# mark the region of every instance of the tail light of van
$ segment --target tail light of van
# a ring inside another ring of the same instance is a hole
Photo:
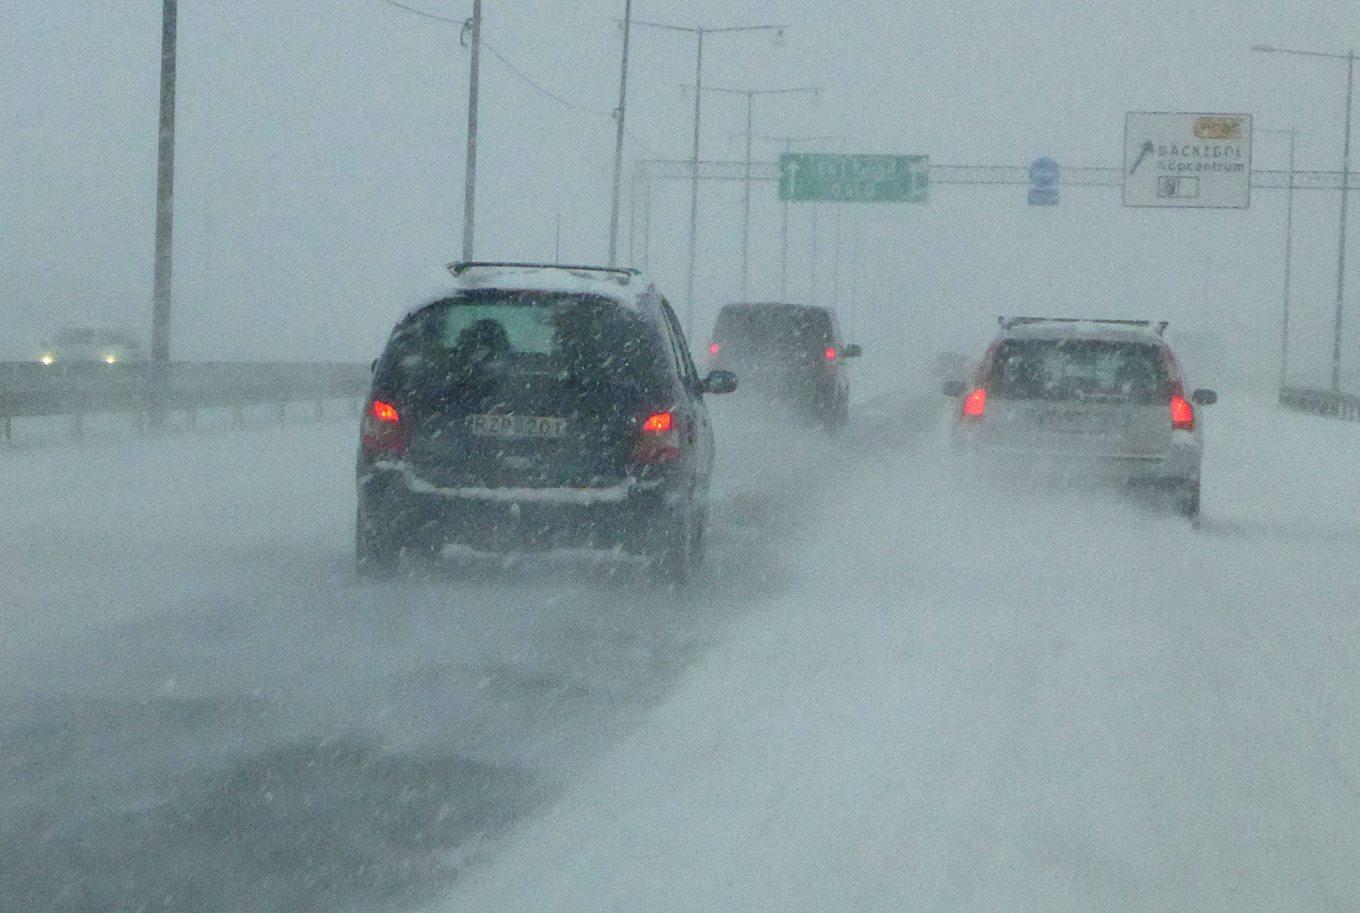
[[[987,393],[986,388],[978,387],[969,392],[963,401],[960,414],[963,419],[973,421],[981,420],[986,413]]]
[[[399,457],[404,454],[408,443],[406,431],[403,425],[399,411],[394,405],[387,401],[374,399],[365,411],[361,423],[360,441],[363,454],[368,458]]]
[[[677,418],[674,412],[669,410],[649,414],[641,423],[632,453],[632,462],[638,465],[649,466],[662,465],[676,462],[680,459],[681,441]]]
[[[1174,392],[1170,399],[1170,414],[1173,430],[1193,431],[1195,427],[1195,415],[1193,405],[1184,396],[1181,392]]]

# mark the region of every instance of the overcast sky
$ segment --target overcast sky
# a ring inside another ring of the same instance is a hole
[[[174,352],[179,358],[370,358],[394,317],[459,250],[468,61],[456,28],[371,0],[181,0]],[[1360,36],[1360,20],[1350,2],[1139,2],[825,0],[635,0],[635,16],[693,25],[787,24],[782,43],[763,35],[712,38],[706,78],[732,87],[822,86],[820,99],[764,99],[757,110],[759,132],[835,135],[849,151],[929,154],[938,163],[1023,165],[1043,153],[1065,164],[1119,165],[1126,110],[1243,111],[1261,127],[1300,127],[1300,168],[1339,167],[1344,66],[1248,52],[1257,41],[1341,51]],[[927,206],[847,207],[840,214],[845,245],[839,301],[868,346],[908,358],[942,345],[972,345],[999,312],[1166,316],[1181,330],[1220,332],[1238,364],[1266,377],[1276,364],[1284,193],[1260,190],[1245,213],[1123,210],[1118,189],[1068,189],[1056,210],[1027,208],[1023,187],[935,187]],[[60,323],[98,323],[149,332],[160,4],[154,0],[53,0],[9,6],[0,43],[0,350],[25,358]],[[500,258],[551,258],[560,213],[564,261],[605,259],[612,129],[608,116],[574,110],[541,95],[491,55],[485,58],[478,255]],[[622,0],[487,0],[485,39],[525,74],[579,106],[605,112],[616,102]],[[639,29],[634,46],[628,158],[688,156],[694,42],[681,35]],[[1336,194],[1300,193],[1295,290],[1301,354],[1328,347],[1336,237]],[[696,323],[704,329],[718,305],[739,295],[740,186],[723,184],[704,191]],[[673,182],[654,189],[650,265],[668,296],[683,310],[687,187]],[[778,207],[771,184],[757,188],[754,294],[778,295]],[[738,98],[705,97],[704,154],[738,159],[745,108]],[[811,249],[807,207],[794,208],[792,297],[808,298]],[[821,210],[819,298],[830,303],[835,212]],[[1278,137],[1257,137],[1257,167],[1283,167],[1285,146]],[[465,16],[470,2],[409,0],[436,13]],[[1307,380],[1322,375],[1320,359],[1299,362]],[[759,142],[758,156],[772,159],[778,148]]]

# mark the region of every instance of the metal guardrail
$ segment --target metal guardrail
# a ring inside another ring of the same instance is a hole
[[[199,409],[230,408],[237,410],[238,420],[244,407],[276,403],[282,410],[287,404],[364,396],[370,380],[369,366],[349,363],[185,362],[159,368],[149,363],[114,364],[80,363],[45,365],[35,362],[0,362],[0,442],[10,440],[12,418],[71,416],[75,434],[79,434],[82,416],[126,412],[142,417],[170,412],[186,412],[191,418]]]
[[[1326,389],[1288,387],[1281,390],[1279,400],[1282,406],[1300,411],[1352,421],[1360,421],[1360,396],[1342,393]]]

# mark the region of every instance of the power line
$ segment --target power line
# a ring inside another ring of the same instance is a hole
[[[381,0],[381,2],[419,16],[437,21],[459,25],[463,25],[465,20],[451,18],[433,13],[408,5],[397,0]]]
[[[589,107],[573,101],[550,90],[529,75],[483,38],[481,43],[484,48],[514,75],[540,94],[563,106],[580,113],[612,119],[617,116],[615,111]],[[386,4],[416,15],[436,21],[463,26],[466,20],[453,19],[411,6],[397,0],[380,0]],[[657,156],[657,151],[631,131],[625,129],[625,135],[653,156]]]
[[[483,39],[483,47],[511,72],[541,94],[554,101],[577,112],[605,118],[613,119],[617,116],[614,111],[592,108],[569,100],[551,91],[529,76]],[[649,153],[655,155],[655,150],[630,130],[625,128],[624,132],[626,136]]]
[[[541,94],[567,107],[579,112],[613,119],[615,115],[613,111],[592,108],[569,100],[549,90],[529,76],[510,61],[495,48],[483,39],[483,46],[510,71]],[[386,0],[387,3],[394,0]]]
[[[483,38],[482,44],[498,61],[519,78],[541,94],[562,105],[582,113],[611,118],[615,116],[614,111],[592,108],[573,101],[553,92],[531,77]],[[397,0],[380,0],[384,3],[414,14],[437,21],[460,25],[464,25],[464,21],[443,16],[410,6]]]

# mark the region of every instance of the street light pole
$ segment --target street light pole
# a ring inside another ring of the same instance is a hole
[[[741,297],[743,302],[750,301],[750,242],[752,187],[752,168],[754,117],[753,113],[755,92],[746,94],[746,130],[744,174],[742,258],[742,286]]]
[[[1341,201],[1339,223],[1338,257],[1331,371],[1331,387],[1334,392],[1340,392],[1340,374],[1345,295],[1346,261],[1346,243],[1350,182],[1351,128],[1356,52],[1352,49],[1343,54],[1281,48],[1268,45],[1253,45],[1252,50],[1265,53],[1277,53],[1307,57],[1345,61],[1347,66],[1347,77],[1341,183]]]
[[[1282,392],[1287,385],[1290,332],[1291,277],[1292,267],[1292,228],[1294,212],[1294,198],[1296,167],[1296,148],[1297,128],[1292,127],[1286,130],[1274,130],[1262,129],[1256,132],[1268,134],[1284,135],[1289,137],[1287,202],[1286,219],[1282,316],[1281,331],[1281,347],[1279,388]]]
[[[780,278],[780,302],[787,302],[788,257],[789,239],[789,199],[784,199],[781,204],[781,255]],[[792,138],[785,141],[785,154],[791,153],[792,145]]]
[[[685,328],[687,339],[694,336],[695,289],[697,257],[698,206],[700,149],[703,52],[706,31],[700,29],[697,33],[697,46],[692,154],[691,159],[691,190],[687,269],[687,290]]]
[[[623,44],[618,107],[615,112],[617,130],[613,174],[608,265],[617,267],[623,161],[625,134],[625,121],[630,40],[632,17],[632,0],[625,0],[624,18],[622,23],[623,33]]]
[[[819,207],[817,203],[813,201],[811,215],[811,240],[810,263],[810,285],[809,304],[817,305],[818,295],[818,262],[819,230],[818,221]]]
[[[163,370],[168,364],[170,356],[169,336],[171,313],[175,128],[177,41],[177,0],[164,0],[163,9],[158,144],[151,356],[153,364]]]
[[[750,297],[750,239],[753,177],[754,101],[757,96],[767,96],[805,94],[818,95],[820,87],[805,87],[770,89],[741,89],[717,87],[708,87],[700,90],[745,97],[746,101],[746,128],[745,135],[743,229],[742,252],[742,301],[748,301]],[[785,206],[785,231],[787,231],[787,206]]]
[[[838,311],[840,302],[840,273],[842,249],[842,214],[841,207],[837,206],[834,211],[833,224],[833,263],[832,286],[832,311]]]
[[[684,327],[687,336],[692,338],[694,329],[695,305],[695,276],[697,264],[698,206],[703,77],[704,42],[707,35],[765,31],[772,31],[782,34],[784,25],[763,25],[717,28],[680,26],[652,21],[634,20],[635,25],[691,35],[696,37],[696,50],[695,97],[692,152],[691,157],[691,189],[687,279],[687,296]]]
[[[788,200],[783,200],[781,207],[781,260],[780,297],[781,301],[787,301],[790,205]],[[831,136],[790,136],[780,137],[760,135],[756,137],[763,140],[782,143],[784,153],[791,153],[795,144],[832,141],[838,138]]]
[[[1337,301],[1334,319],[1334,331],[1331,381],[1333,392],[1340,392],[1340,372],[1343,322],[1347,221],[1350,180],[1351,128],[1354,76],[1355,52],[1351,49],[1347,54],[1347,84],[1344,135],[1338,265]]]
[[[465,263],[474,259],[475,210],[478,127],[479,84],[482,13],[482,0],[473,0],[473,14],[465,25],[465,32],[469,33],[471,53],[466,162],[462,258]]]

